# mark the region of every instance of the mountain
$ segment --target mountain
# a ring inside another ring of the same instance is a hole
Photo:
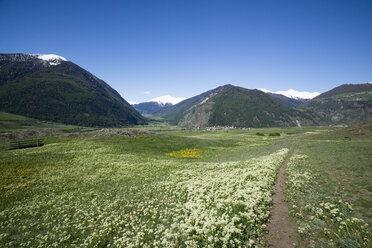
[[[171,106],[180,102],[186,99],[187,98],[178,98],[167,95],[159,97],[158,97],[147,102],[145,102],[137,104],[132,104],[132,105],[137,111],[143,115],[151,115],[156,113]]]
[[[301,105],[309,101],[311,99],[306,99],[296,98],[298,99],[288,97],[280,94],[270,93],[266,93],[272,96],[278,100],[285,105],[294,108],[296,108]]]
[[[344,84],[322,94],[321,94],[310,101],[300,106],[301,109],[306,110],[313,111],[319,114],[324,119],[331,124],[352,124],[370,120],[372,119],[372,83],[365,83],[363,84]]]
[[[166,120],[173,124],[190,127],[221,126],[252,127],[296,126],[300,123],[303,125],[319,125],[322,121],[317,115],[307,111],[301,111],[293,109],[283,104],[278,100],[271,96],[259,90],[251,90],[231,85],[225,85],[185,100],[173,106],[159,112],[157,115],[161,116]]]
[[[286,91],[281,91],[273,92],[263,88],[258,88],[258,90],[260,90],[266,93],[280,94],[289,98],[298,99],[311,99],[319,95],[321,94],[318,92],[317,92],[297,91],[292,89],[290,89]]]
[[[145,102],[137,104],[134,104],[132,105],[140,114],[145,115],[151,115],[156,113],[173,105],[169,103],[163,104],[161,104],[157,102],[149,101],[151,102]]]
[[[20,54],[0,54],[0,111],[18,114],[33,118],[76,125],[91,126],[119,126],[145,123],[145,119],[132,107],[113,89],[106,83],[75,64],[58,55]]]
[[[284,104],[290,107],[295,108],[307,102],[311,99],[319,95],[321,94],[317,92],[298,91],[291,89],[287,91],[281,91],[273,92],[266,89],[261,88],[257,89],[260,90],[274,97]]]
[[[321,94],[320,95],[316,97],[316,99],[323,98],[331,97],[336,95],[340,95],[345,93],[349,93],[368,92],[372,90],[372,82],[368,83],[356,84],[344,84],[326,92]]]
[[[169,104],[174,105],[186,99],[187,98],[178,98],[167,95],[163,95],[165,96],[161,96],[151,100],[148,102],[156,102],[163,105]]]

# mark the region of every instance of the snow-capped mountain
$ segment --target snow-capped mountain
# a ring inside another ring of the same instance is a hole
[[[316,92],[298,91],[291,89],[290,89],[286,91],[280,91],[274,92],[263,88],[259,88],[257,89],[266,93],[278,94],[283,95],[289,98],[298,99],[312,99],[321,94],[322,93]]]
[[[60,61],[66,61],[68,60],[63,57],[58,55],[52,54],[31,54],[31,56],[35,56],[37,58],[45,61],[49,63],[49,65],[58,65],[62,62]]]
[[[61,56],[53,54],[23,54],[19,53],[17,54],[9,54],[6,56],[1,56],[0,61],[19,62],[33,61],[36,63],[40,64],[41,61],[43,66],[53,66],[58,65],[69,60]]]
[[[168,103],[174,105],[186,99],[187,98],[179,98],[173,97],[169,95],[163,95],[165,96],[161,96],[153,99],[148,102],[156,102],[160,104],[164,105]]]
[[[117,91],[112,88],[105,82],[84,69],[60,56],[52,54],[0,54],[0,110],[6,112],[23,115],[29,117],[41,120],[58,122],[68,124],[87,126],[116,126],[131,125],[141,123],[146,123],[146,120],[131,106],[121,97]]]
[[[229,84],[227,84],[205,92],[196,96],[192,97],[158,112],[154,115],[161,117],[169,123],[187,127],[227,126],[244,127],[258,127],[281,126],[297,126],[297,120],[304,125],[313,125],[317,122],[315,117],[284,105],[269,94],[258,90],[251,90]],[[293,101],[298,101],[298,100],[287,98]],[[281,97],[286,98],[285,96],[280,95]]]
[[[132,104],[133,107],[139,112],[144,115],[150,115],[155,113],[159,111],[174,105],[186,99],[187,98],[178,98],[167,95],[165,95],[153,99],[147,102],[145,102],[137,104]]]
[[[290,107],[294,107],[295,108],[305,103],[319,95],[321,94],[317,92],[312,92],[302,91],[302,92],[291,89],[290,89],[286,91],[279,91],[275,92],[262,88],[258,88],[258,90],[262,91],[274,97],[284,104]]]

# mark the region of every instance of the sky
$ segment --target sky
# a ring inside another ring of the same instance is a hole
[[[244,0],[174,0],[170,1],[162,0],[84,1],[74,0],[54,1],[0,0],[0,53],[56,54],[62,56],[89,71],[109,84],[128,101],[143,102],[165,94],[175,97],[191,97],[224,84],[232,84],[250,89],[265,88],[273,91],[293,89],[300,91],[313,91],[324,92],[345,83],[360,83],[372,81],[372,0],[296,0],[292,1]]]

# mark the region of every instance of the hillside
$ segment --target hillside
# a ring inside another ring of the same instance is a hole
[[[311,99],[292,98],[285,96],[281,94],[271,93],[266,93],[268,94],[279,100],[279,101],[285,105],[289,106],[290,107],[295,108],[309,101]]]
[[[3,132],[4,130],[11,129],[15,129],[20,128],[25,126],[28,127],[40,124],[40,121],[36,120],[26,117],[14,114],[12,114],[4,112],[0,112],[0,132]]]
[[[132,105],[137,111],[143,115],[152,115],[160,111],[176,104],[186,99],[186,98],[173,97],[169,95],[165,95],[158,97],[146,102],[136,103],[138,104],[132,104]]]
[[[333,96],[338,95],[345,93],[362,92],[372,91],[372,83],[364,83],[362,84],[344,84],[334,88],[334,89],[328,91],[323,93],[313,99],[325,98]]]
[[[266,93],[274,97],[280,101],[282,103],[290,107],[295,108],[321,94],[318,92],[298,91],[293,89],[291,89],[284,91],[282,90],[274,92],[266,89],[264,88],[257,88],[257,89]]]
[[[192,109],[198,105],[205,103],[208,99],[229,87],[232,87],[232,85],[224,85],[208,91],[194,97],[190,98],[187,99],[173,106],[156,113],[157,116],[161,116],[172,124],[176,124],[177,125],[182,118]]]
[[[0,54],[0,111],[18,114],[37,119],[86,126],[116,126],[138,124],[145,122],[144,118],[134,109],[113,89],[106,83],[75,64],[55,55]]]
[[[345,84],[331,90],[322,94],[308,102],[300,106],[301,109],[317,112],[324,119],[331,124],[337,124],[346,125],[358,123],[372,119],[372,84]]]
[[[140,114],[145,115],[151,115],[156,113],[173,105],[169,103],[163,104],[161,104],[157,102],[149,101],[151,102],[145,102],[137,104],[134,104],[132,105]]]
[[[259,90],[251,90],[231,85],[225,85],[186,100],[161,112],[160,115],[166,120],[172,123],[182,126],[198,127],[213,126],[229,126],[233,125],[237,127],[262,127],[285,126],[297,126],[297,121],[302,125],[319,125],[322,121],[318,116],[309,112],[301,111],[293,109],[283,104],[273,97]]]

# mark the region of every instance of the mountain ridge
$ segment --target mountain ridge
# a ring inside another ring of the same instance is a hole
[[[178,103],[186,99],[187,98],[179,98],[173,97],[169,95],[164,95],[145,102],[139,103],[131,104],[137,111],[143,115],[152,115],[162,110]]]
[[[322,93],[317,92],[299,91],[293,90],[295,89],[290,89],[286,91],[278,91],[274,92],[263,88],[256,88],[266,93],[277,94],[279,94],[285,96],[289,98],[298,99],[311,99],[321,94]]]
[[[317,113],[330,124],[335,125],[345,125],[354,124],[372,119],[372,83],[365,83],[363,84],[345,84],[341,85],[321,94],[310,101],[300,106],[298,108],[309,110]]]
[[[105,82],[79,66],[69,61],[50,56],[38,57],[44,55],[14,54],[0,54],[0,110],[7,112],[24,115],[33,118],[64,123],[69,124],[91,126],[114,126],[138,124],[146,123],[145,119],[122,98],[119,93],[112,88]]]
[[[216,125],[229,126],[233,125],[237,127],[258,127],[281,126],[296,126],[300,122],[309,125],[317,125],[322,120],[311,113],[296,110],[284,105],[277,99],[259,90],[251,90],[227,84],[203,93],[183,101],[156,114],[173,124],[192,127],[203,127],[211,125]]]

